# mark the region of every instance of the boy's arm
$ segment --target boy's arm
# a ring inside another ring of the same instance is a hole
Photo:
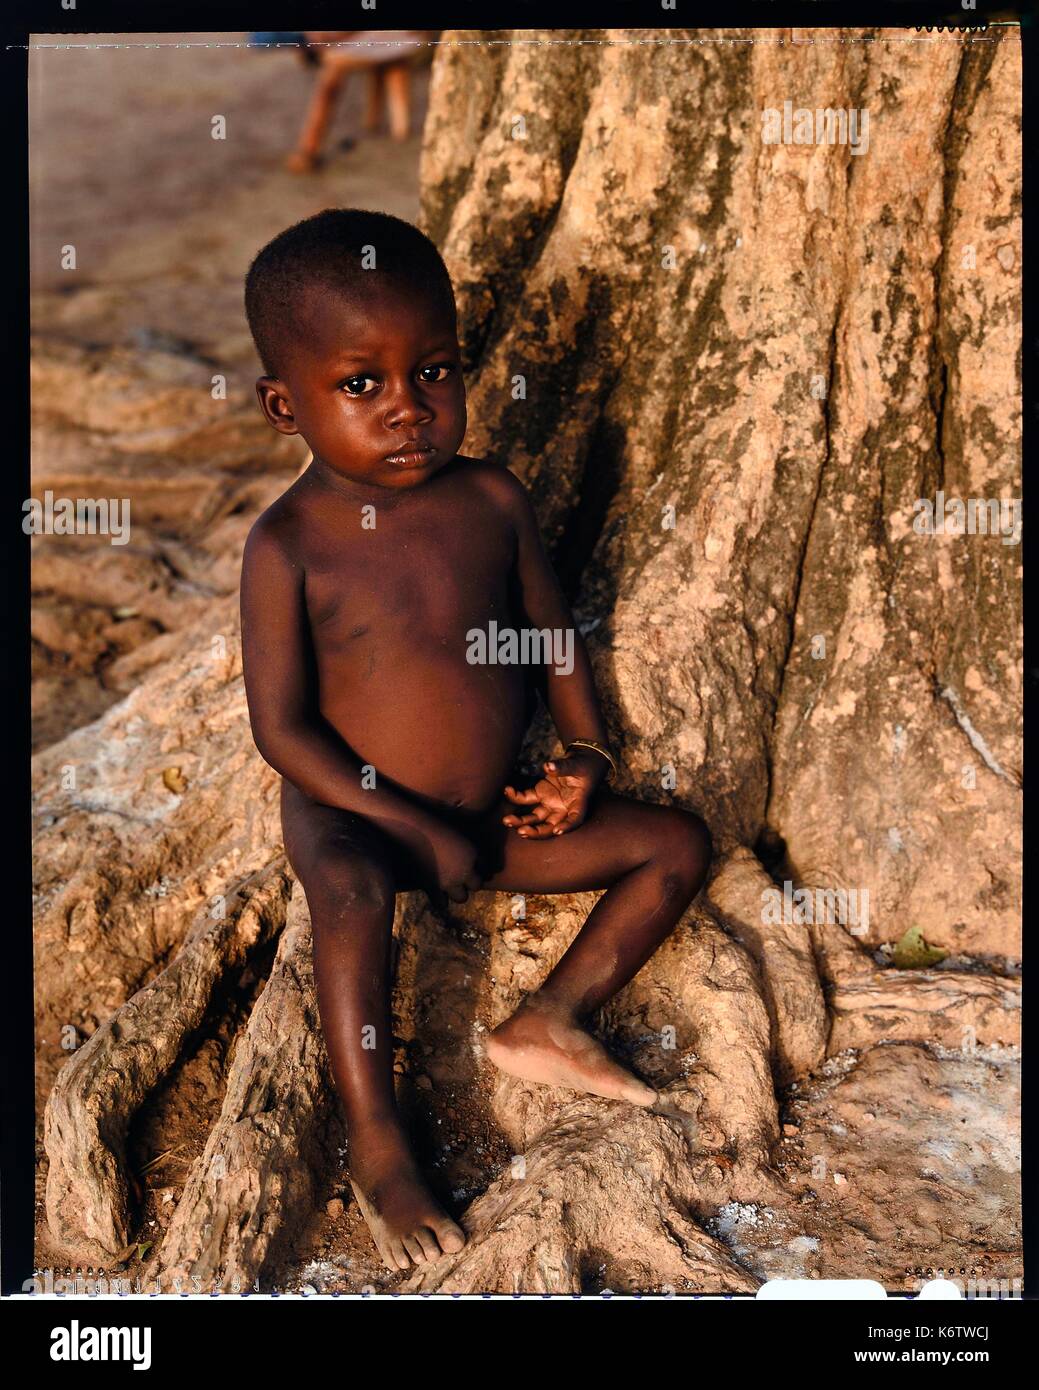
[[[244,677],[252,732],[259,753],[271,766],[316,801],[362,815],[407,844],[433,870],[446,892],[466,881],[465,855],[448,828],[382,777],[372,789],[362,787],[362,763],[318,710],[317,677],[303,592],[303,572],[263,523],[254,527],[246,543],[241,581],[241,617]]]
[[[575,738],[587,739],[608,745],[608,734],[598,699],[586,647],[544,548],[537,521],[525,488],[515,476],[503,469],[500,481],[517,535],[516,574],[517,596],[526,624],[533,628],[571,632],[573,669],[565,675],[552,663],[544,668],[543,690],[548,708],[564,748]],[[610,769],[607,760],[590,750],[566,760],[585,763],[596,786]]]

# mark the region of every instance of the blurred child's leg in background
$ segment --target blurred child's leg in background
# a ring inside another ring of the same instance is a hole
[[[390,131],[393,140],[404,141],[409,137],[411,124],[411,68],[408,62],[389,64],[383,69],[384,81],[388,103]]]
[[[297,146],[285,163],[292,172],[308,172],[318,166],[322,144],[350,67],[358,65],[350,58],[326,54],[322,57],[316,79],[316,86]]]

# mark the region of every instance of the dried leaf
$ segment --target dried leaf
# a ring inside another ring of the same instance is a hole
[[[163,782],[167,789],[176,794],[183,794],[187,789],[188,784],[179,766],[172,766],[164,769],[162,776]]]

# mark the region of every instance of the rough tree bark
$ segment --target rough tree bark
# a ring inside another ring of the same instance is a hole
[[[483,1061],[480,1040],[550,970],[593,898],[529,899],[520,918],[507,900],[483,895],[444,921],[416,894],[399,902],[397,996],[401,1086],[452,1128],[461,1116],[497,1135],[507,1162],[483,1167],[463,1216],[470,1244],[407,1284],[424,1290],[751,1289],[773,1268],[889,1276],[919,1243],[930,1200],[900,1187],[907,1243],[880,1226],[869,1180],[820,1217],[799,1132],[843,1095],[842,1126],[884,1122],[881,1098],[855,1108],[855,1090],[902,1097],[904,1132],[880,1141],[879,1172],[912,1127],[937,1126],[950,1087],[1002,1085],[1018,1031],[1020,699],[1019,550],[990,535],[920,536],[911,526],[916,498],[1019,496],[1020,56],[1017,43],[799,31],[796,42],[711,42],[659,47],[637,33],[547,34],[514,46],[445,45],[437,52],[422,158],[423,223],[442,247],[457,286],[470,394],[469,452],[501,458],[527,482],[589,642],[629,792],[700,809],[722,850],[711,885],[677,932],[599,1020],[605,1037],[663,1091],[657,1114],[504,1079]],[[251,750],[231,599],[212,597],[120,704],[39,756],[37,981],[42,1084],[54,1078],[62,1025],[92,1035],[58,1073],[47,1105],[48,1217],[56,1242],[109,1265],[135,1236],[124,1140],[138,1111],[220,1000],[219,985],[279,932],[288,900],[272,776]],[[342,1140],[315,1018],[305,906],[296,887],[274,961],[231,1046],[214,1118],[147,1269],[229,1286],[272,1270],[319,1195],[336,1189]],[[1007,1136],[984,1159],[995,1185],[926,1239],[953,1264],[986,1227],[985,1260],[1013,1254],[1016,1207],[1011,1095],[1004,1090],[982,1123]],[[869,930],[766,922],[762,893],[785,878],[796,886],[869,891]],[[762,144],[761,109],[867,108],[870,146]],[[915,926],[948,957],[933,969],[899,969],[881,950]],[[768,1213],[787,1254],[740,1226],[747,1211]],[[235,898],[217,927],[201,910],[217,894]],[[532,731],[532,751],[549,747],[544,719]]]

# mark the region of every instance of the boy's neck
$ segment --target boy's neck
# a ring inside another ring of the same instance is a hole
[[[302,476],[312,484],[323,486],[347,500],[361,505],[376,504],[381,507],[398,505],[407,495],[420,489],[386,487],[370,481],[360,482],[344,477],[315,454],[311,463]]]

